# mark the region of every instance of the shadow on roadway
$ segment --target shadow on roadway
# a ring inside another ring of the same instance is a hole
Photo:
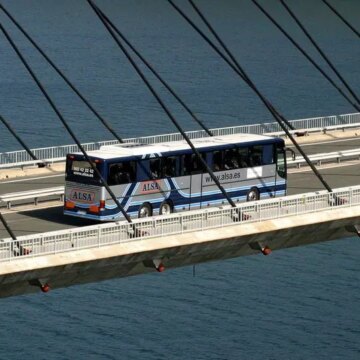
[[[19,214],[25,217],[37,219],[43,222],[48,222],[50,223],[64,225],[64,228],[69,227],[77,227],[93,225],[99,224],[99,222],[75,217],[67,216],[63,214],[63,206],[58,206],[60,207],[55,207],[43,209],[34,210],[30,211],[19,212]]]

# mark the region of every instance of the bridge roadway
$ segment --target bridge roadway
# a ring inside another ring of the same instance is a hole
[[[94,224],[94,222],[70,217],[63,216],[61,203],[58,201],[41,204],[36,207],[30,206],[14,207],[13,210],[4,210],[2,212],[16,235],[16,236],[27,235],[34,233],[65,229]],[[51,187],[60,186],[64,184],[64,177],[63,172],[60,173],[54,172],[49,174],[4,180],[0,182],[0,194]],[[333,188],[358,185],[360,177],[360,162],[356,161],[348,161],[343,163],[325,165],[319,168],[321,173]],[[312,154],[346,150],[354,148],[360,147],[360,138],[337,139],[332,140],[316,137],[316,143],[311,143],[311,136],[298,139],[310,142],[302,145],[307,154]],[[288,185],[288,195],[314,191],[323,190],[321,183],[307,167],[301,167],[303,168],[290,170]],[[0,223],[0,239],[4,238],[9,236],[4,227]],[[35,172],[41,173],[41,169],[34,169]]]

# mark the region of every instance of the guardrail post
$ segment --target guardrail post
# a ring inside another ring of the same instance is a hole
[[[256,208],[256,209],[259,214],[259,219],[261,222],[262,218],[262,209],[261,205],[258,205],[257,203]]]
[[[69,236],[69,240],[72,248],[76,247],[75,246],[73,239],[73,232],[70,232]]]
[[[282,199],[278,200],[277,205],[277,218],[281,217],[280,216],[281,208],[282,202],[281,204],[281,200]]]
[[[97,233],[98,247],[102,246],[101,245],[101,228],[102,227],[98,226],[98,235]]]

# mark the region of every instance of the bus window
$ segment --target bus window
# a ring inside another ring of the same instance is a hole
[[[162,167],[163,173],[163,177],[176,177],[177,175],[176,166],[176,162],[177,158],[175,157],[168,157],[162,159],[163,161]]]
[[[201,162],[198,158],[196,154],[187,154],[182,156],[182,162],[183,166],[182,175],[186,175],[197,174],[204,172],[203,170],[203,166]],[[206,161],[206,155],[205,153],[201,153],[201,155],[204,161]]]
[[[162,174],[161,167],[161,159],[159,158],[155,159],[151,159],[149,162],[150,166],[150,171],[152,179],[156,179],[161,178],[161,172]]]
[[[223,165],[223,152],[221,151],[214,151],[213,154],[213,163],[212,170],[216,172],[216,171],[220,171],[223,170],[224,166]]]
[[[238,160],[239,168],[247,168],[249,165],[249,149],[246,147],[240,147],[242,148],[238,148]]]
[[[135,181],[136,177],[136,163],[133,161],[129,161],[125,162],[122,162],[114,164],[109,165],[108,181],[107,179],[109,185],[116,185],[130,183]]]
[[[66,167],[66,181],[73,181],[86,184],[96,184],[94,185],[100,184],[100,180],[98,175],[94,171],[89,163],[85,160],[76,159],[73,155],[67,156]],[[96,166],[100,173],[102,172],[103,163],[97,159],[94,163],[95,167]]]
[[[251,167],[260,166],[262,165],[262,159],[263,147],[261,146],[253,146],[249,148],[249,164]]]
[[[224,166],[225,170],[228,170],[235,169],[239,168],[238,158],[236,149],[227,149],[229,150],[225,150],[224,157]]]
[[[263,165],[275,164],[274,163],[274,146],[271,144],[267,145],[264,145],[263,148]]]
[[[287,176],[286,167],[286,161],[284,148],[280,146],[278,146],[277,149],[277,163],[276,165],[277,173],[281,178],[285,178],[285,180]]]

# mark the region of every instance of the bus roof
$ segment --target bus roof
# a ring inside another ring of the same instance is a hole
[[[88,156],[99,158],[104,160],[113,158],[152,155],[155,154],[160,157],[162,153],[186,150],[191,149],[185,140],[181,140],[179,141],[175,141],[152,144],[126,143],[115,145],[111,145],[103,146],[98,150],[88,152]],[[191,141],[197,149],[206,148],[214,148],[230,144],[241,144],[258,142],[262,143],[267,141],[272,142],[281,141],[280,139],[268,136],[253,134],[236,134],[232,135],[227,135],[194,139]]]

